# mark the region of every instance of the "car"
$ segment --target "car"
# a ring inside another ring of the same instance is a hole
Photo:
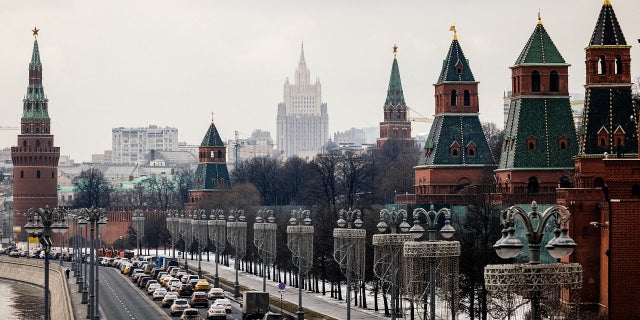
[[[183,284],[178,287],[177,291],[180,297],[186,297],[191,296],[194,292],[193,288],[191,284]]]
[[[152,295],[155,290],[159,288],[161,288],[160,284],[156,283],[154,283],[147,286],[147,291],[148,295]]]
[[[199,279],[195,285],[194,286],[194,290],[197,291],[208,291],[211,289],[211,285],[209,283],[206,279]]]
[[[173,301],[173,303],[170,308],[170,312],[172,316],[175,316],[180,314],[186,309],[191,308],[187,299],[183,299],[179,298]]]
[[[225,320],[227,319],[226,310],[224,307],[217,305],[212,304],[208,310],[207,311],[207,319],[210,320]]]
[[[209,299],[214,299],[225,298],[225,293],[223,289],[214,287],[209,290],[208,294],[207,294]]]
[[[201,320],[202,318],[200,313],[197,309],[191,308],[190,308],[183,310],[183,311],[180,317],[181,320]]]
[[[13,250],[9,252],[9,256],[12,257],[20,257],[20,252],[17,250]]]
[[[263,320],[282,320],[283,318],[282,314],[279,313],[267,312],[262,319]]]
[[[148,276],[141,277],[138,284],[140,288],[146,288],[146,285],[149,280],[151,280],[151,277],[147,275]]]
[[[150,279],[152,280],[148,280],[146,284],[145,289],[149,290],[148,289],[151,284],[160,284],[156,281],[158,280],[156,280]]]
[[[209,306],[209,303],[208,298],[206,293],[202,292],[194,292],[191,297],[190,299],[190,303],[191,307],[195,308],[199,306],[206,308],[210,307]]]
[[[164,308],[166,308],[170,307],[175,299],[178,299],[178,297],[177,293],[171,292],[167,292],[163,298],[162,301],[161,306]]]
[[[153,300],[162,300],[168,292],[165,288],[160,288],[162,287],[155,289],[152,294],[153,298]]]
[[[232,312],[232,308],[230,300],[225,298],[219,298],[221,299],[216,299],[213,303],[214,305],[218,305],[222,306],[226,309],[227,313],[231,313]]]
[[[193,279],[199,279],[199,276],[197,275],[191,275],[187,274],[181,278],[181,281],[184,283],[191,283],[189,282]]]
[[[171,281],[167,282],[167,287],[169,291],[177,291],[178,287],[182,284],[181,283],[178,279],[172,279]]]

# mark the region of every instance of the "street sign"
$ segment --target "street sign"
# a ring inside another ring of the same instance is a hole
[[[279,290],[285,290],[286,286],[285,284],[286,283],[280,282],[278,286]]]

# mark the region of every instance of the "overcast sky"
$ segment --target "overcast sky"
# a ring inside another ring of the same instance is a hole
[[[322,84],[322,98],[328,105],[330,133],[356,127],[375,127],[381,121],[393,56],[392,46],[398,44],[398,59],[406,103],[418,113],[427,117],[434,114],[434,86],[452,38],[449,26],[456,25],[460,43],[479,85],[481,121],[493,121],[502,128],[502,98],[504,90],[510,90],[510,69],[535,27],[539,9],[545,27],[570,67],[570,92],[584,94],[584,54],[602,5],[603,0],[463,0],[451,1],[411,0],[380,1],[374,0],[348,1],[254,0],[106,1],[62,0],[18,1],[0,0],[0,126],[19,126],[28,80],[28,69],[33,43],[31,28],[38,26],[45,92],[48,96],[55,144],[76,161],[89,161],[92,155],[111,149],[111,128],[116,127],[145,127],[152,124],[179,128],[180,140],[192,144],[200,144],[214,111],[216,124],[224,140],[232,139],[237,129],[242,139],[256,129],[269,130],[275,140],[277,104],[283,100],[283,84],[287,77],[292,79],[299,59],[300,45],[304,41],[305,55],[312,79],[319,78]],[[640,77],[640,53],[637,40],[640,36],[640,0],[611,0],[632,54],[632,78]],[[0,148],[17,145],[16,131],[1,131]],[[427,132],[427,124],[418,123],[413,126],[413,133]]]

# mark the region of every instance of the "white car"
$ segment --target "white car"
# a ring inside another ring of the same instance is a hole
[[[211,288],[208,293],[208,297],[210,300],[215,299],[225,298],[225,293],[223,289],[214,287],[215,288]]]
[[[160,287],[153,291],[153,300],[161,300],[164,298],[168,291],[164,288],[162,288]]]
[[[221,306],[225,308],[227,313],[231,313],[232,312],[232,308],[231,303],[229,299],[224,298],[222,299],[216,299],[213,303],[213,305],[216,305]]]
[[[212,304],[208,310],[207,311],[207,319],[210,320],[226,320],[226,310],[224,307]]]
[[[161,287],[160,284],[156,283],[151,283],[147,288],[147,293],[150,295],[152,295],[155,290]]]
[[[187,299],[175,299],[173,303],[170,308],[170,312],[172,316],[181,315],[184,309],[191,308]]]

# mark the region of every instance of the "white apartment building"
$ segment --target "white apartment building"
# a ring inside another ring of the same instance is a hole
[[[295,79],[292,85],[287,77],[284,86],[284,101],[278,105],[277,126],[277,149],[286,158],[294,155],[309,159],[319,153],[329,137],[328,126],[327,104],[322,102],[320,80],[316,79],[315,83],[311,85],[310,72],[306,65],[304,50],[302,46],[299,64],[295,72]]]
[[[152,153],[156,151],[178,151],[178,128],[166,127],[162,128],[155,125],[149,125],[148,127],[132,128],[127,128],[121,127],[112,129],[112,150],[111,163],[116,164],[143,164],[148,162],[152,157]]]
[[[237,153],[237,162],[240,163],[246,160],[249,160],[256,157],[275,156],[274,143],[269,131],[264,131],[257,129],[252,132],[250,137],[246,139],[228,140],[227,146],[227,157],[230,170],[234,170],[236,163],[236,151]]]

